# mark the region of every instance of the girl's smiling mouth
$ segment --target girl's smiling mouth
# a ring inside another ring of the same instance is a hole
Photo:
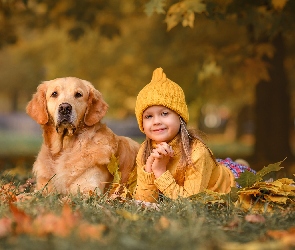
[[[165,128],[158,128],[160,129],[155,129],[151,131],[158,133],[156,132],[161,132],[167,129]]]

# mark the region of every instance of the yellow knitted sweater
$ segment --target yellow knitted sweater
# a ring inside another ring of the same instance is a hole
[[[174,149],[174,156],[168,163],[166,172],[156,179],[153,173],[145,172],[144,167],[141,163],[145,141],[141,146],[137,155],[137,183],[134,194],[134,199],[149,202],[157,202],[159,194],[159,192],[172,199],[176,199],[179,197],[187,197],[203,191],[206,189],[221,193],[228,193],[235,184],[234,176],[228,168],[216,162],[210,149],[200,141],[196,139],[193,145],[191,154],[192,164],[181,170],[180,166],[181,154],[181,149],[177,136],[169,144]]]

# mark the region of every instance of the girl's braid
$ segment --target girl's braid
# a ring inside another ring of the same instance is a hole
[[[193,138],[190,134],[186,127],[186,125],[182,118],[180,117],[179,116],[180,122],[180,130],[183,153],[185,154],[182,154],[182,163],[186,163],[185,162],[189,165],[193,164],[192,163],[191,159],[190,146],[190,142]]]

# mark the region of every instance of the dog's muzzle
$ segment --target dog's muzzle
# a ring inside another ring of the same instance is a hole
[[[63,103],[59,105],[58,110],[57,119],[56,130],[59,134],[60,133],[71,135],[75,132],[76,129],[73,123],[74,122],[74,118],[72,110],[72,106],[68,103]]]
[[[66,103],[63,103],[59,105],[58,110],[58,118],[60,119],[58,119],[61,123],[65,122],[69,122],[71,121],[72,107],[70,104]]]

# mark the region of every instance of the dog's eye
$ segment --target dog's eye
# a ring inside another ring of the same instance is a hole
[[[55,90],[51,95],[51,97],[57,97],[58,95],[58,94]]]
[[[75,98],[79,98],[83,96],[83,94],[79,92],[76,92],[75,94]]]

